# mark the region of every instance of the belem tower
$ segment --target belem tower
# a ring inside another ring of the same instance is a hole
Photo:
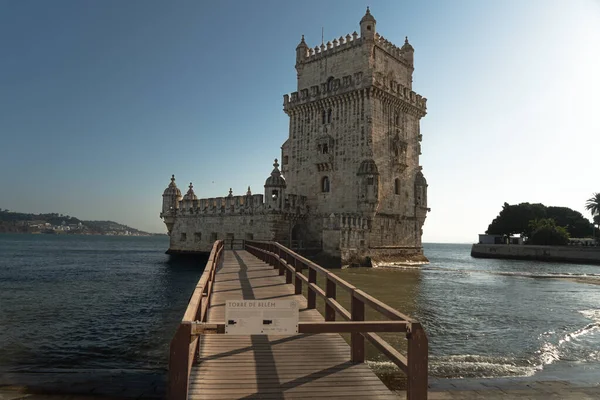
[[[264,185],[264,194],[252,194],[250,188],[244,196],[233,195],[231,189],[226,197],[198,199],[191,183],[185,196],[177,187],[174,176],[164,193],[161,217],[166,224],[170,237],[169,254],[208,252],[216,239],[274,240],[286,245],[322,249],[320,254],[341,259],[341,264],[381,264],[426,261],[421,244],[422,229],[427,213],[427,184],[419,164],[421,149],[420,119],[426,115],[426,99],[412,90],[414,50],[407,38],[401,48],[396,46],[377,33],[375,19],[368,9],[360,21],[360,36],[355,32],[312,48],[302,39],[296,49],[297,91],[283,96],[283,109],[290,119],[288,136],[281,148],[281,165],[276,159]]]

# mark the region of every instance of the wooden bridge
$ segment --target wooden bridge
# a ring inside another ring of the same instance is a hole
[[[257,399],[326,398],[398,399],[397,395],[388,389],[365,363],[365,338],[369,341],[407,375],[407,399],[427,399],[428,344],[426,334],[418,322],[386,305],[323,268],[277,243],[271,242],[245,241],[238,246],[229,245],[225,247],[223,241],[217,241],[213,246],[208,263],[192,295],[183,318],[172,340],[170,350],[168,396],[170,400],[201,399]],[[243,300],[294,299],[300,306],[298,334],[285,336],[267,335],[237,335],[225,334],[225,306],[226,300]],[[403,355],[382,339],[376,332],[405,332],[407,341],[407,356]],[[387,320],[365,321],[365,305],[384,316]],[[351,306],[348,312],[338,301],[342,293],[337,290],[347,292]],[[322,298],[325,305],[323,317],[317,309],[317,297]],[[342,338],[341,333],[350,333],[350,345]]]

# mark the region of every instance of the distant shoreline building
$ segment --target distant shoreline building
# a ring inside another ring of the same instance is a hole
[[[265,181],[264,194],[252,194],[250,190],[243,196],[233,196],[231,190],[227,197],[198,199],[191,184],[183,197],[173,178],[163,194],[162,217],[170,234],[169,253],[209,252],[213,241],[239,239],[274,240],[286,245],[292,241],[302,243],[307,247],[319,246],[324,254],[341,259],[342,263],[377,264],[427,261],[423,254],[421,241],[422,229],[427,213],[427,184],[419,164],[421,149],[420,119],[426,115],[426,99],[412,91],[413,60],[414,50],[406,38],[403,47],[397,47],[376,32],[376,21],[368,9],[360,22],[360,36],[355,32],[312,48],[308,46],[303,37],[296,49],[297,92],[284,95],[283,109],[290,118],[288,139],[282,144],[281,171],[277,159],[271,174]]]

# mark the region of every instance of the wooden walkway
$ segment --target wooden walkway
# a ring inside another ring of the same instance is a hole
[[[170,344],[168,400],[208,399],[362,398],[367,399],[392,399],[397,398],[365,364],[365,340],[369,342],[407,375],[407,400],[427,400],[428,339],[420,323],[385,304],[327,270],[276,242],[242,241],[240,250],[225,250],[223,241],[218,240],[214,244],[206,267],[191,297],[187,309]],[[225,306],[229,300],[276,300],[295,301],[299,306],[298,335],[226,335]],[[404,334],[407,340],[407,353],[402,354],[377,334],[381,332]],[[349,294],[350,311],[337,301],[340,290]],[[384,320],[366,320],[366,307],[384,317]],[[316,308],[317,298],[324,300],[324,319]],[[341,337],[341,333],[350,333],[350,345]],[[304,288],[307,298],[302,295]]]
[[[318,334],[301,334],[290,336],[277,336],[263,335],[241,336],[216,334],[204,335],[198,345],[198,360],[192,367],[189,382],[189,399],[251,399],[332,398],[397,399],[395,395],[385,386],[366,364],[350,362],[350,347],[338,333]],[[221,267],[216,272],[207,319],[208,323],[222,323],[225,319],[225,300],[295,299],[300,305],[300,322],[322,322],[324,317],[315,309],[307,309],[307,302],[303,295],[294,295],[294,286],[286,283],[284,276],[280,276],[277,270],[244,250],[227,250]]]

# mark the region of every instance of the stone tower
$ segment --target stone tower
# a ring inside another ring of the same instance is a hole
[[[309,238],[322,237],[323,250],[348,262],[370,260],[380,263],[422,259],[421,234],[427,211],[427,185],[419,164],[421,149],[420,119],[426,115],[426,99],[412,91],[413,60],[414,50],[406,38],[403,47],[397,47],[377,33],[375,19],[368,8],[360,23],[360,36],[355,32],[312,48],[302,38],[296,50],[297,91],[284,97],[284,110],[290,118],[289,135],[282,147],[282,171],[286,178],[286,193],[306,195],[311,215],[303,229],[297,229]]]

